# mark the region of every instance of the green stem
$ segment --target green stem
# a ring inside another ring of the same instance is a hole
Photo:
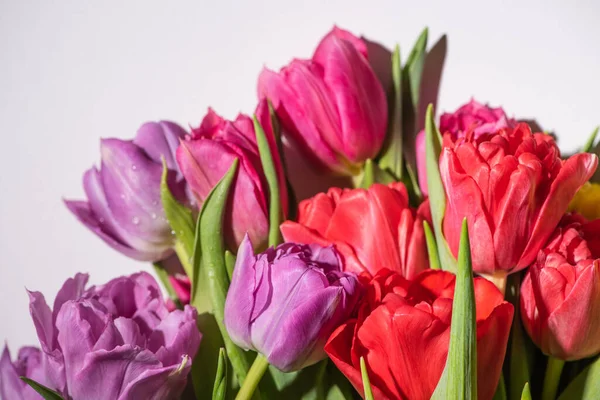
[[[251,399],[260,381],[267,369],[269,365],[268,360],[262,354],[258,354],[253,363],[236,397],[236,400],[247,400]]]
[[[561,374],[565,363],[565,361],[560,359],[549,356],[545,374],[542,395],[542,400],[555,400],[560,379]]]
[[[161,282],[168,296],[178,308],[182,308],[180,301],[169,279],[167,271],[163,268],[162,264],[159,260],[158,262],[153,263],[154,270],[157,276]]]

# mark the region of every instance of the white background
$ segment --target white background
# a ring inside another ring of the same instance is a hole
[[[423,26],[430,27],[430,44],[443,33],[448,33],[448,51],[439,104],[440,110],[453,110],[474,95],[478,100],[502,106],[515,117],[535,117],[545,129],[557,132],[566,150],[580,145],[600,120],[600,54],[598,42],[600,35],[600,2],[594,1],[435,1],[246,1],[96,1],[0,0],[0,341],[5,337],[14,353],[18,345],[38,343],[29,314],[25,287],[44,292],[51,303],[62,281],[78,271],[90,272],[94,284],[150,266],[127,259],[108,247],[74,219],[63,205],[61,198],[82,198],[81,174],[98,160],[99,137],[131,138],[142,121],[166,119],[197,126],[209,105],[228,118],[254,109],[256,78],[263,64],[277,69],[293,57],[309,57],[320,38],[335,24],[390,46],[399,41],[405,57]]]

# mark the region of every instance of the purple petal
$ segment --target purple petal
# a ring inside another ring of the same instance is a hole
[[[34,292],[28,291],[30,302],[29,306],[30,312],[42,349],[46,352],[51,352],[56,348],[55,335],[52,312],[47,304],[43,295],[39,292]]]
[[[191,369],[191,358],[186,356],[182,358],[179,364],[157,369],[149,369],[142,373],[136,381],[130,383],[118,400],[138,399],[161,400],[175,400],[179,399],[186,385],[188,375]]]
[[[149,370],[162,368],[161,364],[151,352],[131,345],[124,345],[109,351],[105,350],[100,350],[82,355],[81,368],[73,372],[73,377],[69,385],[69,394],[74,399],[132,399],[132,397],[122,397],[127,386],[138,379]]]
[[[58,292],[55,299],[53,307],[53,324],[55,323],[57,314],[62,306],[66,301],[79,299],[83,295],[85,287],[89,278],[89,274],[77,273],[75,277],[67,279],[61,288]]]
[[[63,352],[65,369],[67,380],[67,386],[71,391],[73,386],[78,379],[76,374],[82,368],[86,354],[90,353],[94,347],[97,340],[101,335],[109,321],[110,317],[102,305],[94,300],[81,300],[77,302],[73,301],[66,302],[61,308],[57,316],[56,325],[58,332],[58,343]]]
[[[123,343],[133,345],[131,346],[146,347],[146,338],[142,335],[140,331],[139,326],[136,322],[131,319],[121,317],[114,319],[114,326],[118,329],[119,333],[123,340]]]
[[[162,164],[162,158],[164,156],[168,169],[179,172],[175,156],[176,151],[181,141],[188,133],[180,126],[174,122],[166,121],[160,121],[158,122],[148,122],[144,124],[139,128],[133,143],[145,151],[149,158],[153,160],[156,164]]]
[[[65,204],[72,213],[76,216],[78,220],[99,237],[112,248],[118,251],[128,257],[141,261],[151,261],[158,260],[165,256],[165,251],[149,252],[139,251],[125,244],[116,237],[111,235],[104,230],[105,226],[92,211],[88,202],[82,201],[78,201],[64,200]]]
[[[102,156],[102,165],[100,174],[107,203],[113,217],[122,231],[126,233],[126,240],[132,247],[144,251],[152,251],[155,247],[165,252],[173,245],[173,238],[170,227],[165,217],[160,196],[160,184],[162,172],[162,166],[149,159],[141,149],[131,142],[114,139],[104,139],[101,146]]]
[[[224,318],[224,322],[228,332],[233,342],[245,349],[253,349],[250,334],[250,321],[254,305],[254,297],[253,295],[255,288],[254,266],[255,260],[252,244],[247,234],[243,240],[239,248],[231,283],[225,303]]]
[[[163,319],[149,338],[147,348],[156,354],[157,358],[165,365],[170,365],[179,363],[182,356],[186,355],[193,359],[199,346],[201,337],[196,324],[196,310],[187,304],[183,310],[176,310],[170,313],[167,318]]]
[[[20,380],[19,377],[21,372],[16,370],[11,360],[9,351],[7,346],[5,345],[0,362],[0,398],[5,399],[24,400],[23,390],[25,383]]]

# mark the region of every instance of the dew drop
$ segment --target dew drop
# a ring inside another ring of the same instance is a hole
[[[132,219],[132,223],[135,225],[138,225],[140,221],[138,217],[134,216]]]
[[[137,166],[136,165],[132,165],[131,167],[133,171],[137,170]]]
[[[151,213],[151,217],[152,219],[156,219],[157,218],[157,214],[155,213]]]
[[[175,235],[176,234],[175,230],[171,230],[171,235]]]
[[[102,224],[105,222],[105,219],[101,217],[100,219],[99,217],[99,223]]]
[[[121,196],[120,197],[121,199],[125,199],[125,194],[123,193],[119,195]]]

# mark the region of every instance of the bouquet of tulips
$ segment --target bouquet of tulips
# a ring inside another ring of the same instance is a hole
[[[600,399],[600,187],[594,181],[598,159],[594,133],[578,154],[562,155],[553,135],[530,123],[473,100],[436,120],[435,108],[446,52],[445,36],[429,47],[425,29],[407,57],[336,27],[320,41],[311,59],[295,59],[278,72],[266,69],[258,77],[258,103],[253,114],[226,120],[211,109],[190,132],[169,121],[142,124],[133,140],[102,139],[100,166],[89,169],[82,179],[87,200],[66,200],[66,206],[81,223],[112,248],[133,259],[152,263],[154,270],[120,277],[98,286],[89,286],[86,273],[65,280],[51,307],[41,292],[28,292],[31,315],[40,347],[23,347],[14,358],[6,346],[0,360],[0,394],[4,400],[223,399],[531,399]]]

